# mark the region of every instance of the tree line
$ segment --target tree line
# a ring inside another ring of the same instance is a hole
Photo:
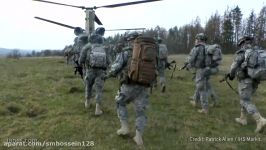
[[[237,48],[237,43],[238,39],[242,36],[247,35],[255,37],[255,44],[261,48],[266,48],[266,6],[263,6],[259,13],[260,14],[255,14],[254,10],[251,11],[248,18],[244,18],[240,7],[237,6],[232,8],[227,8],[223,15],[218,14],[217,12],[210,16],[206,23],[204,27],[201,25],[201,21],[199,17],[196,17],[196,19],[191,21],[191,23],[180,27],[175,26],[167,30],[164,28],[159,26],[144,31],[142,34],[155,37],[159,35],[167,46],[170,54],[175,54],[188,53],[194,44],[196,34],[202,32],[206,34],[208,38],[208,43],[211,44],[215,43],[220,44],[224,53],[234,53]],[[106,38],[108,42],[114,44],[124,36],[120,34],[114,35],[116,36]]]
[[[64,56],[64,51],[62,50],[46,50],[38,51],[32,50],[34,51],[29,52],[26,54],[22,54],[19,49],[15,49],[13,50],[9,53],[8,53],[6,57],[9,58],[19,59],[21,57],[42,57],[57,56]]]

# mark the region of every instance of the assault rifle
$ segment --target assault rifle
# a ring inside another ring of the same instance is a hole
[[[74,68],[75,68],[75,72],[74,70],[75,76],[78,72],[80,76],[83,80],[83,69],[82,65],[79,64],[78,61],[75,61],[75,65],[76,64]]]
[[[175,64],[177,63],[175,62],[177,61],[173,60],[170,62],[166,62],[165,67],[170,70],[172,69],[174,63]]]
[[[187,65],[188,67],[189,62],[188,64],[187,62],[183,64],[185,65],[178,70],[180,71],[186,69],[188,70]]]
[[[232,87],[233,86],[229,83],[228,78],[231,80],[232,80],[234,79],[230,77],[230,74],[225,74],[223,79],[222,79],[219,81],[220,83],[225,82],[226,82],[226,83],[231,89],[233,91],[238,95],[238,91]]]

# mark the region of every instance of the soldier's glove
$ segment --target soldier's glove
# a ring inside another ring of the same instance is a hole
[[[204,76],[209,76],[211,74],[211,70],[210,67],[206,67],[204,71]]]
[[[74,71],[75,75],[76,75],[78,72],[82,79],[83,77],[83,67],[79,65],[79,66],[74,67],[75,69],[75,73]]]
[[[165,65],[166,68],[170,70],[174,67],[173,66],[172,64],[167,62]]]

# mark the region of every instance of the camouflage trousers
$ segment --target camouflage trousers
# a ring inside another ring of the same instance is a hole
[[[165,73],[165,71],[166,67],[165,69],[166,62],[164,61],[160,61],[158,67],[159,79],[159,83],[161,86],[166,84]]]
[[[205,70],[203,69],[197,69],[196,74],[195,80],[196,86],[196,88],[195,93],[196,93],[194,98],[196,99],[193,99],[197,102],[199,99],[201,104],[202,109],[208,109],[208,86],[210,86],[209,80],[209,76],[205,75]]]
[[[135,103],[134,104],[136,116],[135,125],[137,130],[143,133],[145,127],[147,122],[147,118],[145,114],[145,111],[147,107],[148,103],[148,88],[143,86],[134,84],[135,85],[127,84],[122,84],[119,91],[118,90],[118,95],[116,96],[117,110],[118,117],[120,120],[121,121],[126,121],[128,120],[128,116],[127,105],[128,104],[131,102]]]
[[[204,72],[203,76],[207,76],[206,86],[207,90],[207,98],[210,97],[211,97],[211,99],[214,103],[218,103],[217,96],[215,91],[209,80],[210,76],[213,75],[217,74],[219,70],[217,66],[216,68],[213,68],[205,70],[205,74]],[[198,88],[196,88],[193,96],[193,99],[196,101],[200,100],[200,97],[199,93]]]
[[[95,102],[100,104],[102,101],[103,96],[104,78],[105,74],[105,70],[99,69],[91,69],[91,68],[86,70],[85,83],[85,98],[86,100],[90,100],[92,97],[92,92],[93,86],[94,86],[96,94],[95,99],[97,101]]]
[[[211,99],[216,105],[218,102],[218,101],[216,93],[214,89],[209,80],[207,80],[207,98],[210,97],[211,97]],[[196,88],[193,96],[193,100],[197,101],[200,100],[200,96],[199,93],[198,88]]]
[[[240,80],[239,79],[238,90],[240,98],[241,113],[242,112],[247,113],[251,115],[258,112],[258,111],[255,105],[251,102],[251,98],[252,96],[255,92],[258,87],[258,85],[259,83],[249,78],[244,79]]]

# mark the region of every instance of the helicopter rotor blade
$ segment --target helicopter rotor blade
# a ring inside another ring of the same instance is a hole
[[[125,29],[114,29],[104,30],[107,31],[113,31],[126,30],[145,30],[147,28],[129,28]]]
[[[86,7],[82,6],[78,6],[66,4],[54,2],[42,0],[32,0],[35,1],[42,2],[54,4],[59,5],[67,6],[77,8],[86,9]]]
[[[103,25],[99,18],[98,18],[96,14],[95,15],[95,19],[94,17],[95,22],[99,25]]]
[[[59,25],[65,27],[72,29],[73,29],[77,28],[75,27],[61,23],[50,20],[39,17],[35,17],[33,18],[37,19],[51,23]]]
[[[94,8],[94,9],[101,8],[111,8],[125,6],[138,4],[143,3],[153,2],[158,1],[162,1],[160,0],[143,0],[139,1],[131,2],[123,3],[108,5],[101,6],[95,7]]]

